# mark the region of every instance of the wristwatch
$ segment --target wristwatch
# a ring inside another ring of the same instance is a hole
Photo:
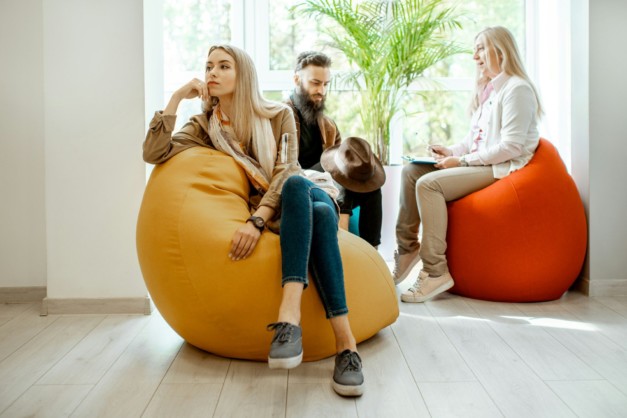
[[[464,155],[459,158],[459,163],[460,167],[468,167],[469,165],[465,158],[466,158],[466,155]]]
[[[255,227],[262,233],[265,227],[265,220],[261,217],[256,216],[252,216],[248,218],[246,222],[252,222]]]

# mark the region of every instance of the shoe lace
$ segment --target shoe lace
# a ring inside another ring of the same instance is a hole
[[[361,360],[359,354],[355,352],[348,351],[348,353],[344,354],[342,363],[346,363],[342,365],[344,366],[341,372],[350,371],[359,371],[361,368]]]
[[[286,343],[290,341],[292,336],[293,327],[291,327],[289,323],[283,322],[279,322],[275,323],[272,323],[267,326],[267,330],[271,331],[275,330],[276,331],[274,336],[272,342]]]
[[[419,292],[421,287],[422,281],[420,277],[418,278],[417,278],[413,285],[407,290],[411,292],[414,293],[415,293]]]

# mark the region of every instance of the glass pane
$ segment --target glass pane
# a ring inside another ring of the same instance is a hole
[[[230,28],[231,24],[230,18],[231,4],[230,0],[164,0],[164,58],[167,71],[196,71],[203,69],[208,48],[213,44],[230,42],[231,38]]]
[[[472,51],[474,38],[478,32],[489,26],[503,26],[509,29],[515,37],[522,57],[525,58],[525,0],[501,0],[497,2],[484,0],[466,1],[462,2],[451,0],[445,0],[450,5],[457,5],[456,10],[463,15],[461,20],[463,28],[453,31],[453,40]],[[426,71],[425,75],[432,77],[475,78],[475,66],[472,56],[469,52],[468,54],[459,54],[448,59]]]
[[[405,118],[403,122],[403,155],[413,155],[420,156],[427,155],[426,146],[432,144],[450,145],[462,141],[469,129],[470,116],[467,110],[471,94],[467,91],[429,91],[431,92],[414,93],[408,94],[404,101]]]
[[[266,99],[275,101],[282,102],[289,96],[289,92],[277,91],[263,91],[262,93],[263,95]]]
[[[308,50],[317,50],[329,55],[333,62],[333,70],[349,69],[349,67],[342,53],[324,45],[322,31],[321,31],[323,23],[321,19],[315,20],[309,19],[291,11],[290,8],[300,2],[300,0],[272,0],[268,2],[270,21],[269,33],[270,65],[270,70],[293,70],[298,53]]]
[[[326,107],[326,112],[336,123],[343,139],[350,136],[355,136],[368,139],[361,120],[360,115],[361,100],[360,93],[349,91],[330,91],[328,95]]]
[[[204,79],[204,69],[208,50],[211,45],[231,42],[231,0],[164,0],[164,106],[176,89],[193,78]],[[181,101],[177,114],[176,129],[180,128],[193,115],[201,113],[201,103],[199,99]]]

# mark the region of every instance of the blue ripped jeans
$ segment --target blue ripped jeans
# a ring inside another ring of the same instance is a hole
[[[345,294],[343,270],[338,241],[338,216],[334,202],[324,191],[305,178],[299,175],[290,177],[284,184],[281,195],[282,205],[280,235],[280,240],[282,255],[282,285],[291,282],[303,283],[306,289],[308,285],[308,267],[314,280],[328,318],[344,315],[348,313]]]

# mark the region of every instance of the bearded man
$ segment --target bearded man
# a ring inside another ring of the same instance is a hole
[[[298,55],[293,79],[295,86],[290,98],[285,102],[293,109],[299,142],[299,162],[302,168],[324,171],[320,161],[323,153],[333,154],[334,158],[325,160],[331,162],[327,167],[333,166],[333,170],[328,170],[341,190],[337,201],[341,209],[340,226],[348,231],[349,219],[355,207],[360,207],[359,224],[359,235],[376,248],[380,244],[382,219],[382,202],[381,187],[385,180],[385,176],[379,160],[373,155],[369,145],[360,138],[351,137],[351,144],[341,148],[342,138],[335,122],[324,113],[327,92],[331,79],[331,59],[323,53],[314,51],[306,51]],[[341,158],[346,158],[350,165],[342,164]]]

